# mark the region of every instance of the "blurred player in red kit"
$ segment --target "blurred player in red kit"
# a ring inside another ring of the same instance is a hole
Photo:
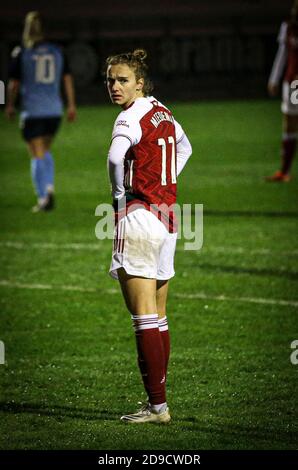
[[[290,171],[296,148],[298,132],[298,104],[295,102],[293,92],[298,89],[298,0],[296,0],[291,11],[291,16],[289,22],[283,22],[281,26],[278,38],[279,46],[275,59],[269,80],[268,87],[269,94],[274,97],[278,92],[278,84],[283,76],[282,96],[283,130],[281,156],[282,158],[280,170],[265,179],[268,181],[275,182],[290,182]]]
[[[108,91],[112,102],[120,106],[122,110],[115,121],[108,158],[108,165],[115,211],[116,222],[114,244],[110,273],[112,277],[119,280],[126,305],[131,315],[136,338],[139,368],[148,397],[148,402],[136,413],[122,416],[121,420],[130,423],[143,423],[147,422],[166,423],[171,419],[166,399],[166,383],[167,369],[170,351],[170,341],[166,311],[166,307],[169,279],[174,276],[174,256],[177,236],[173,212],[166,209],[176,202],[176,180],[192,152],[191,146],[181,126],[175,120],[171,112],[150,94],[152,85],[147,76],[146,51],[139,49],[133,52],[111,56],[106,61],[106,78]],[[160,212],[157,207],[163,204],[163,208]]]

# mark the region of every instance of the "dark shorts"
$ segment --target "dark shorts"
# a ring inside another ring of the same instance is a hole
[[[24,140],[29,141],[34,138],[39,137],[50,135],[51,136],[55,135],[60,125],[61,121],[61,117],[50,117],[48,118],[28,118],[22,121],[21,122],[21,129]]]

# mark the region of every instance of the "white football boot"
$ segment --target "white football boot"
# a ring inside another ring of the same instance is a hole
[[[165,424],[172,420],[169,412],[169,408],[167,407],[159,412],[154,411],[149,403],[145,403],[139,411],[133,414],[125,415],[120,418],[122,422],[129,423],[156,423]]]

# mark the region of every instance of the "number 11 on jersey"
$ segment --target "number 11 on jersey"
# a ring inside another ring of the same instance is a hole
[[[167,185],[166,173],[167,161],[167,143],[165,139],[163,138],[159,138],[158,141],[158,145],[161,146],[162,153],[161,158],[162,156],[162,166],[161,181],[161,185],[163,186]],[[175,139],[171,136],[168,137],[168,142],[171,146],[171,180],[172,184],[176,184],[176,150]]]

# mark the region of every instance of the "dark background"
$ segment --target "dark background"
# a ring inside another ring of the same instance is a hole
[[[107,101],[101,73],[105,59],[108,55],[142,47],[148,50],[151,76],[155,84],[155,93],[164,99],[179,100],[235,98],[253,98],[266,96],[266,85],[276,50],[276,37],[282,20],[287,19],[292,5],[292,0],[154,0],[146,1],[124,0],[104,1],[86,0],[82,1],[74,0],[22,1],[10,0],[0,5],[0,78],[6,82],[10,51],[20,42],[25,14],[31,10],[39,10],[43,16],[48,38],[65,47],[75,79],[78,102],[90,104]]]

